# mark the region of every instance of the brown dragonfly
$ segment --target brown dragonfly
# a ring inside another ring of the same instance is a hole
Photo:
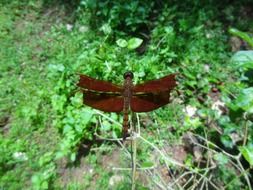
[[[134,112],[148,112],[156,109],[169,103],[170,99],[170,93],[172,89],[176,86],[175,74],[172,74],[159,79],[155,80],[148,81],[142,84],[134,85],[132,81],[134,76],[133,73],[128,71],[124,75],[124,81],[123,86],[116,85],[106,81],[94,79],[89,77],[85,75],[80,75],[79,83],[77,85],[81,88],[84,95],[83,98],[83,103],[93,108],[107,112],[123,112],[124,116],[123,117],[123,140],[125,140],[127,136],[128,128],[128,115],[130,110]]]

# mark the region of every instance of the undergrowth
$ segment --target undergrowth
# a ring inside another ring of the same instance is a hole
[[[82,104],[82,95],[76,86],[79,73],[118,84],[122,84],[124,71],[130,70],[134,72],[134,82],[139,83],[164,76],[171,73],[179,73],[177,77],[178,83],[177,92],[172,93],[172,103],[153,112],[138,114],[138,122],[141,126],[141,135],[137,154],[139,166],[151,170],[139,171],[137,189],[251,189],[253,160],[252,121],[253,105],[252,74],[253,64],[252,41],[253,22],[249,19],[252,14],[252,2],[246,1],[221,3],[217,1],[172,1],[168,3],[147,0],[143,1],[96,1],[84,0],[71,2],[59,1],[16,0],[11,2],[0,1],[0,90],[0,189],[129,189],[130,181],[129,173],[112,171],[111,167],[129,167],[130,161],[125,153],[112,143],[98,140],[98,136],[118,138],[121,134],[122,114],[103,113]],[[64,177],[68,171],[79,180],[71,179],[66,182]],[[79,167],[88,170],[75,175]]]

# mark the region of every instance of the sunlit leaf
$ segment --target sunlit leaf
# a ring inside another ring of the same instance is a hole
[[[222,135],[221,137],[221,141],[225,147],[229,148],[233,148],[234,144],[232,140],[229,135]]]
[[[82,119],[82,124],[85,125],[88,123],[89,123],[89,122],[93,116],[93,112],[90,111],[90,108],[86,108],[88,109],[83,109],[81,113],[80,112],[80,116]]]
[[[127,48],[130,50],[136,49],[137,48],[142,44],[143,40],[139,38],[131,38],[128,42]]]
[[[253,113],[253,87],[251,87],[249,88],[243,89],[239,95],[238,96],[233,103],[236,107],[233,109],[237,108],[238,109],[240,108],[249,113]]]
[[[239,51],[235,53],[231,59],[231,61],[239,67],[244,69],[248,69],[253,68],[253,50],[249,50],[245,51]]]
[[[253,38],[250,36],[245,32],[243,32],[235,28],[230,28],[229,31],[230,33],[241,38],[245,41],[252,47],[253,47]]]
[[[76,159],[76,153],[72,153],[70,157],[70,159],[73,163]]]
[[[214,155],[214,159],[217,161],[219,161],[217,162],[221,165],[224,165],[228,163],[229,160],[227,156],[221,153],[218,153]]]
[[[99,29],[105,33],[103,34],[109,35],[112,31],[112,30],[111,26],[107,23],[103,25],[103,26]]]
[[[253,146],[243,146],[239,148],[240,151],[244,157],[252,167],[253,165]]]
[[[140,167],[147,168],[154,166],[154,163],[150,162],[146,161],[148,162],[144,162],[140,165],[142,166]]]
[[[122,48],[127,47],[128,44],[126,40],[122,39],[118,39],[116,42],[118,46]]]

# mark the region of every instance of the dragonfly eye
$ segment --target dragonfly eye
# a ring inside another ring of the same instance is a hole
[[[128,71],[124,73],[124,79],[127,79],[125,78],[130,77],[132,80],[134,76],[132,72],[130,71]]]

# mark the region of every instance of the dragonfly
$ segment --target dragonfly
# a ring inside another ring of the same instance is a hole
[[[117,85],[110,82],[96,79],[90,77],[82,74],[80,74],[78,85],[83,93],[83,103],[93,108],[106,112],[123,112],[123,127],[122,132],[123,140],[125,140],[128,134],[129,114],[130,111],[135,112],[149,112],[159,108],[169,103],[170,101],[170,94],[172,90],[176,87],[176,74],[171,74],[163,77],[159,79],[148,81],[141,84],[134,85],[133,82],[134,74],[130,71],[126,71],[123,76],[124,80],[123,85]]]

